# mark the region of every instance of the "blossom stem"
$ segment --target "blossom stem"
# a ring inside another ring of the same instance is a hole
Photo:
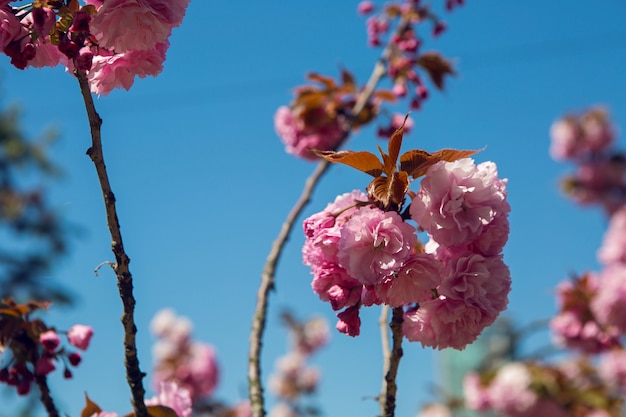
[[[124,330],[124,346],[126,374],[127,381],[131,390],[134,412],[136,417],[149,417],[144,401],[145,392],[142,380],[145,374],[140,370],[135,338],[137,330],[134,320],[135,299],[133,295],[133,284],[129,266],[130,259],[124,249],[122,237],[116,209],[115,198],[111,188],[102,150],[101,131],[102,120],[96,110],[85,73],[77,70],[75,74],[78,79],[89,121],[92,143],[91,147],[87,150],[87,154],[91,159],[95,166],[104,201],[107,223],[112,241],[112,249],[116,262],[113,268],[117,277],[119,291],[123,306],[123,313],[121,319]]]
[[[51,397],[49,388],[47,384],[47,377],[43,375],[35,375],[35,381],[40,391],[40,399],[44,406],[49,417],[59,417],[59,414],[52,397]]]
[[[310,201],[315,188],[322,177],[330,167],[330,163],[325,160],[320,160],[315,170],[307,180],[302,193],[285,220],[278,235],[271,248],[261,276],[261,282],[257,294],[257,304],[254,313],[250,338],[250,344],[248,370],[249,390],[250,403],[253,417],[264,417],[266,413],[264,407],[263,388],[261,380],[261,373],[260,360],[263,336],[266,324],[270,290],[274,289],[276,267],[296,220]],[[359,94],[353,107],[347,124],[344,128],[344,133],[333,150],[340,148],[349,136],[354,122],[370,100],[378,83],[387,73],[386,64],[395,46],[390,42],[385,48],[375,65],[368,81],[363,89]],[[403,21],[397,29],[398,33],[406,29],[407,22]]]
[[[393,308],[392,318],[390,324],[392,335],[392,348],[388,363],[387,371],[384,378],[382,391],[379,400],[383,417],[394,417],[396,401],[396,395],[397,391],[396,378],[400,360],[403,355],[402,344],[403,337],[402,330],[403,316],[404,312],[402,307]]]
[[[381,305],[381,314],[379,319],[379,323],[381,334],[381,345],[383,361],[383,370],[382,374],[385,375],[387,374],[389,368],[390,352],[390,345],[388,325],[389,315],[389,305]],[[385,388],[385,381],[383,377],[383,384],[381,389],[381,393]]]

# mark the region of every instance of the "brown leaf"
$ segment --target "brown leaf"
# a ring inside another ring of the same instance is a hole
[[[339,152],[329,151],[322,151],[312,148],[310,149],[318,156],[330,162],[337,163],[341,163],[353,167],[372,176],[377,177],[383,173],[383,165],[374,154],[366,151],[361,151],[357,152],[344,150]]]
[[[161,405],[150,405],[152,406],[147,406],[147,409],[149,416],[154,417],[178,417],[178,416],[174,411],[174,410],[169,407]]]
[[[356,83],[353,75],[347,70],[342,68],[341,73],[341,77],[343,86],[346,87],[349,92],[356,93]]]
[[[307,78],[313,81],[319,82],[319,83],[324,85],[327,89],[331,90],[335,88],[336,88],[336,84],[333,78],[316,73],[309,73],[308,75],[307,73]]]
[[[368,195],[382,204],[384,208],[388,208],[393,205],[397,206],[401,206],[406,192],[409,186],[408,175],[404,172],[398,172],[389,177],[385,176],[378,176],[368,185],[367,189]]]
[[[442,56],[435,52],[426,52],[419,57],[417,61],[417,65],[421,66],[428,74],[434,85],[440,90],[442,90],[444,85],[444,77],[447,75],[454,75],[455,73],[450,62],[444,59]]]
[[[452,162],[475,154],[481,150],[466,150],[444,149],[431,154],[422,150],[412,150],[405,153],[400,157],[400,167],[401,171],[406,171],[413,179],[420,177],[425,174],[429,167],[440,161]]]
[[[85,394],[86,404],[82,411],[81,412],[81,417],[90,417],[94,414],[96,413],[100,413],[102,410],[97,404],[90,400],[90,399],[86,393]]]
[[[389,90],[377,90],[377,91],[373,93],[373,96],[378,99],[394,103],[397,99],[397,97],[394,93]]]

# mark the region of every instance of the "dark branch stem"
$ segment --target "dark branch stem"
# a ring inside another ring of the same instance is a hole
[[[248,369],[249,395],[253,417],[264,417],[265,414],[260,362],[263,335],[265,330],[269,297],[269,293],[274,287],[276,267],[296,220],[307,205],[318,182],[328,169],[330,165],[327,161],[321,160],[313,173],[307,180],[302,194],[290,212],[282,226],[279,234],[272,246],[262,273],[260,286],[257,295],[257,303],[254,314],[250,339],[250,345]],[[383,51],[380,58],[376,63],[368,81],[356,100],[351,113],[351,119],[345,129],[343,136],[334,149],[340,148],[347,139],[352,129],[352,120],[356,120],[365,107],[382,77],[386,75],[386,63],[393,50],[394,46],[391,42]],[[408,22],[402,22],[396,32],[404,31]]]
[[[58,411],[50,394],[49,388],[47,384],[47,380],[46,376],[40,375],[35,375],[35,381],[40,391],[40,399],[44,406],[49,417],[59,417]]]
[[[393,308],[393,313],[390,325],[392,336],[392,349],[388,364],[387,372],[384,377],[383,388],[379,400],[383,417],[394,417],[396,401],[396,395],[397,391],[396,378],[401,357],[403,356],[402,343],[403,336],[402,332],[403,314],[403,307]]]
[[[123,306],[123,311],[121,319],[124,330],[124,344],[125,362],[127,381],[131,390],[133,406],[136,417],[149,417],[144,401],[145,392],[142,380],[145,374],[140,371],[135,338],[137,330],[134,320],[134,314],[135,300],[133,294],[132,276],[129,269],[130,260],[124,249],[116,208],[115,198],[110,185],[102,150],[101,135],[100,131],[102,120],[96,111],[85,73],[79,71],[75,73],[78,80],[89,120],[92,143],[91,147],[87,150],[87,154],[91,159],[95,166],[104,201],[107,223],[112,241],[112,249],[116,262],[113,268],[117,277],[119,291]]]

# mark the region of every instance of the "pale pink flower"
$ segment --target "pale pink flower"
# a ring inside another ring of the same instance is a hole
[[[331,150],[336,147],[343,136],[344,132],[338,117],[332,117],[326,114],[322,108],[316,110],[317,117],[309,117],[307,121],[301,118],[288,107],[282,105],[276,112],[274,118],[274,123],[276,132],[286,146],[286,152],[299,157],[310,160],[315,160],[320,159],[308,148],[315,148],[319,150]]]
[[[626,332],[626,264],[613,264],[606,268],[601,274],[598,284],[598,289],[595,297],[591,302],[591,309],[599,322],[617,327],[622,333]]]
[[[9,43],[19,38],[27,33],[25,29],[21,24],[17,17],[9,10],[5,6],[0,9],[0,50],[4,51]]]
[[[357,9],[358,13],[362,15],[368,14],[375,10],[375,4],[371,1],[362,1],[358,4]]]
[[[56,45],[51,44],[49,40],[45,40],[41,38],[39,38],[34,45],[35,45],[36,49],[36,54],[34,58],[28,61],[28,66],[35,67],[35,68],[52,67],[57,66],[61,60],[61,53]]]
[[[613,387],[617,388],[621,393],[626,394],[626,351],[623,349],[616,349],[609,351],[600,357],[598,367],[598,371],[601,377]]]
[[[90,27],[92,33],[98,41],[100,46],[114,51],[118,53],[134,50],[150,51],[155,49],[156,45],[166,43],[171,33],[172,28],[179,26],[184,16],[189,0],[106,0],[102,5],[92,20]]]
[[[446,405],[438,403],[434,403],[436,404],[431,404],[424,406],[420,412],[417,417],[453,417],[452,411]]]
[[[157,337],[166,339],[178,344],[183,343],[190,339],[193,326],[191,322],[187,317],[178,316],[177,317],[173,309],[166,308],[159,311],[157,313],[153,318],[150,324],[150,330]]]
[[[57,333],[53,330],[49,330],[40,334],[39,341],[44,347],[48,352],[54,352],[60,343],[60,339]]]
[[[219,378],[219,368],[218,368],[214,350],[210,345],[199,342],[194,342],[191,346],[191,354],[188,366],[190,373],[188,380],[189,382],[189,388],[193,398],[200,396],[207,396],[213,393],[217,385]]]
[[[118,417],[118,413],[114,412],[101,411],[97,413],[95,413],[90,417]]]
[[[424,253],[415,255],[405,262],[402,268],[395,274],[391,276],[387,276],[382,282],[375,286],[376,293],[381,300],[392,307],[399,307],[406,304],[415,303],[419,303],[433,298],[434,290],[439,286],[442,276],[442,265],[433,255]]]
[[[582,141],[582,132],[576,119],[572,117],[567,117],[553,123],[550,129],[551,144],[550,149],[550,154],[552,158],[559,161],[574,158],[580,155],[585,150],[579,145]]]
[[[86,350],[94,333],[93,328],[90,326],[78,324],[71,327],[67,335],[70,344],[82,350]]]
[[[470,409],[482,412],[490,409],[491,405],[488,387],[482,384],[478,373],[472,372],[473,373],[466,374],[463,380],[463,395],[466,407]]]
[[[531,375],[528,369],[524,364],[515,362],[506,364],[499,369],[495,377],[491,382],[488,389],[491,407],[497,412],[509,415],[516,415],[520,413],[524,413],[536,404],[538,400],[537,394],[533,392],[530,388],[532,380]]]
[[[178,417],[192,417],[192,403],[190,393],[186,388],[180,387],[176,382],[162,382],[159,387],[158,394],[153,398],[145,400],[145,405],[160,405],[169,407],[176,413]]]
[[[299,416],[287,403],[281,402],[276,404],[270,409],[269,416],[272,417],[297,417]]]
[[[596,321],[582,321],[582,317],[572,311],[563,311],[555,316],[550,322],[550,326],[553,333],[554,340],[557,345],[574,349],[578,349],[588,353],[598,353],[619,345],[619,331],[614,327],[608,325],[606,329],[602,329]]]
[[[475,165],[473,159],[465,158],[452,162],[440,162],[430,167],[422,181],[420,189],[412,202],[410,212],[413,219],[422,227],[441,245],[448,247],[466,247],[478,239],[488,226],[499,215],[507,215],[511,208],[506,200],[506,180],[498,179],[496,165],[490,161]]]
[[[397,212],[385,212],[377,208],[365,207],[353,214],[349,221],[341,229],[341,236],[338,242],[339,250],[338,255],[339,263],[350,275],[366,285],[380,283],[384,277],[398,271],[411,256],[413,246],[417,243],[416,231],[412,226],[404,222]]]
[[[130,50],[123,53],[110,56],[97,55],[93,57],[92,67],[88,74],[91,91],[96,94],[108,95],[114,88],[122,88],[129,90],[133,84],[136,76],[143,78],[149,75],[154,76],[158,75],[162,70],[165,57],[165,53],[170,43],[156,44],[156,48],[151,50]]]
[[[327,343],[330,337],[328,323],[324,318],[318,317],[314,317],[305,322],[301,332],[298,333],[296,339],[295,344],[299,350],[309,355],[319,349]]]
[[[598,107],[588,110],[581,118],[580,124],[585,141],[585,145],[587,149],[592,152],[600,152],[605,150],[613,143],[615,136],[612,126],[610,122],[608,113],[605,109]]]
[[[604,237],[603,243],[601,247],[598,251],[598,258],[603,264],[622,263],[626,263],[626,208],[622,208],[622,209],[614,213],[611,217],[609,225]]]

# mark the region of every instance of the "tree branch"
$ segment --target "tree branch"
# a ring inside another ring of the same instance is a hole
[[[50,394],[49,388],[47,384],[47,380],[46,376],[42,375],[35,375],[35,381],[40,391],[40,400],[43,404],[49,417],[59,417],[58,411]]]
[[[134,320],[134,314],[135,300],[133,294],[132,276],[129,269],[130,260],[124,249],[116,208],[115,198],[110,185],[103,154],[100,129],[102,121],[96,110],[85,73],[77,70],[75,74],[78,79],[89,121],[92,143],[91,147],[87,150],[87,154],[91,159],[95,166],[103,197],[105,206],[107,223],[112,241],[112,249],[116,262],[113,268],[117,277],[119,291],[123,306],[123,311],[121,319],[124,330],[124,344],[125,362],[127,381],[131,390],[133,406],[136,417],[149,417],[144,401],[145,392],[142,380],[145,375],[139,368],[135,337],[137,330]]]
[[[397,391],[396,378],[400,360],[403,355],[402,344],[403,337],[402,330],[403,316],[404,312],[402,307],[398,307],[393,309],[392,319],[390,323],[393,344],[387,372],[384,377],[383,386],[379,400],[383,417],[394,417]]]

